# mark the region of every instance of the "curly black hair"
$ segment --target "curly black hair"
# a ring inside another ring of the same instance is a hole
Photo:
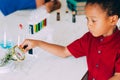
[[[110,16],[114,15],[118,15],[119,19],[120,17],[120,0],[87,0],[86,5],[87,6],[89,4],[96,4],[100,5],[103,10],[107,11],[107,15]]]

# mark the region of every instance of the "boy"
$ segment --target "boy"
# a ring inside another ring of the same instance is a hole
[[[116,25],[120,16],[120,0],[87,0],[87,2],[85,8],[85,12],[87,20],[87,23],[89,31],[82,37],[73,42],[69,45],[65,47],[56,44],[52,44],[39,40],[26,39],[21,45],[22,49],[25,45],[28,45],[28,47],[24,50],[27,51],[32,48],[37,47],[39,47],[55,55],[62,57],[74,56],[74,57],[78,58],[82,56],[86,56],[87,57],[88,69],[88,80],[120,80],[120,32],[117,27],[117,25]]]
[[[48,0],[14,0],[13,2],[10,0],[0,0],[0,9],[2,13],[6,16],[18,10],[32,9],[38,8],[39,7],[49,2],[53,2],[56,3],[51,5],[53,6],[60,5],[60,2],[57,0],[53,1],[55,0],[52,1]],[[57,8],[55,10],[61,7],[56,6],[58,7],[54,7]]]

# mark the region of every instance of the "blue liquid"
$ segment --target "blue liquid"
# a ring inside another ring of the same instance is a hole
[[[1,41],[0,43],[0,47],[4,49],[8,49],[13,47],[14,45],[15,44],[11,41],[6,41],[6,46],[4,45],[4,41]]]

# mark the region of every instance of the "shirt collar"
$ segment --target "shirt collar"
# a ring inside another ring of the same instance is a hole
[[[115,32],[111,35],[106,37],[102,36],[101,36],[97,38],[100,42],[101,41],[105,43],[111,41],[113,39],[115,38],[113,37],[116,37],[118,33],[120,33],[120,31],[118,29],[118,28],[117,26]]]

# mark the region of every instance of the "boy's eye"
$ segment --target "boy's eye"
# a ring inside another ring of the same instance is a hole
[[[96,22],[96,20],[92,20],[92,22]]]
[[[98,20],[94,19],[93,19],[86,17],[87,21],[90,22],[94,23]]]

